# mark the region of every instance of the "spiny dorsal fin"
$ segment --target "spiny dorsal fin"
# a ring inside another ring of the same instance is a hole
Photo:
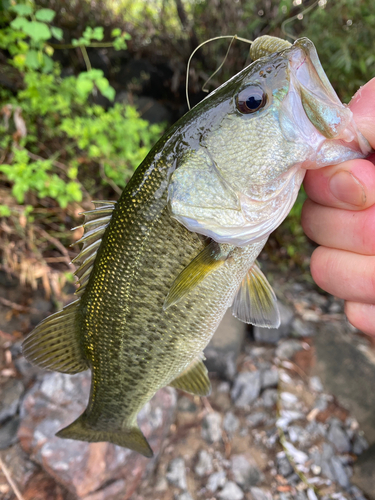
[[[208,373],[207,369],[202,360],[203,353],[199,358],[193,361],[184,372],[174,379],[169,385],[182,390],[191,394],[201,396],[208,396],[211,392],[211,385],[210,381],[208,377]]]
[[[80,342],[76,319],[77,315],[78,300],[70,304],[60,311],[52,315],[40,322],[37,326],[25,339],[22,347],[24,356],[31,362],[43,368],[47,369],[71,374],[86,370],[88,366],[81,347]]]
[[[101,243],[101,239],[111,219],[112,212],[115,207],[116,202],[110,201],[92,201],[96,209],[88,211],[82,213],[85,218],[84,223],[76,228],[84,227],[84,235],[75,243],[83,243],[80,253],[71,261],[79,266],[74,273],[78,279],[79,287],[76,292],[76,295],[81,295],[83,292],[89,279],[94,263],[98,249]]]
[[[232,311],[233,315],[243,322],[252,324],[256,326],[272,328],[277,328],[280,324],[280,318],[276,296],[266,278],[259,268],[257,264],[255,263],[243,280],[232,305]]]
[[[173,283],[165,300],[163,307],[164,310],[177,303],[189,293],[198,285],[210,274],[215,270],[222,266],[229,255],[230,251],[225,249],[224,251],[220,244],[212,240],[190,263],[179,275]]]

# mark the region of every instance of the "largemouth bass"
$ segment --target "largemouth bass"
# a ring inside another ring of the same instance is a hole
[[[228,307],[232,306],[234,315],[243,321],[257,325],[274,327],[279,325],[276,297],[256,261],[269,235],[285,218],[294,202],[306,170],[365,156],[371,148],[358,131],[350,110],[340,102],[323,70],[312,42],[304,38],[293,43],[263,36],[252,45],[251,54],[254,62],[212,93],[185,115],[162,137],[136,171],[118,201],[97,203],[95,210],[85,213],[83,249],[75,260],[79,265],[76,274],[79,279],[78,300],[41,322],[25,340],[22,350],[28,359],[42,367],[71,374],[88,369],[93,373],[88,407],[80,417],[56,435],[62,437],[93,442],[107,441],[132,449],[150,458],[152,451],[137,424],[137,413],[159,388],[170,385],[197,395],[208,395],[211,387],[203,361],[203,352]]]

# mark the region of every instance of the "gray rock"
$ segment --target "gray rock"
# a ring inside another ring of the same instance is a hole
[[[221,492],[217,495],[220,500],[241,500],[244,498],[244,494],[242,490],[238,487],[236,483],[230,481],[225,484],[225,485]]]
[[[303,448],[310,446],[312,438],[311,434],[303,427],[298,425],[292,425],[287,428],[289,436],[291,442],[295,443],[299,443],[299,445]]]
[[[320,377],[316,376],[314,376],[310,378],[309,383],[309,388],[314,391],[317,392],[321,392],[324,390]]]
[[[256,427],[261,425],[268,419],[268,415],[266,413],[262,412],[258,412],[251,414],[246,417],[246,421],[247,423],[251,428]]]
[[[318,498],[313,489],[311,488],[310,487],[307,491],[307,494],[308,500],[318,500]]]
[[[271,368],[273,369],[269,369],[262,371],[261,376],[261,388],[264,389],[273,387],[277,387],[279,378],[279,374],[277,368]]]
[[[314,325],[310,322],[303,321],[299,318],[295,318],[292,323],[292,332],[293,336],[298,337],[310,337],[316,334],[316,329]]]
[[[294,499],[295,500],[307,500],[306,493],[305,495],[304,491],[297,491],[295,496]]]
[[[265,343],[276,344],[281,338],[286,337],[291,334],[291,327],[292,321],[294,317],[294,313],[292,309],[288,306],[284,304],[279,301],[278,306],[280,314],[280,324],[279,328],[263,328],[256,325],[253,329],[254,337],[256,341]]]
[[[276,405],[278,397],[278,393],[277,389],[267,389],[263,392],[262,397],[264,407],[268,408],[272,408]]]
[[[369,445],[364,435],[360,434],[356,434],[353,441],[353,445],[352,450],[354,454],[359,455],[368,449]]]
[[[253,500],[272,500],[272,496],[270,492],[267,490],[262,489],[257,487],[252,487],[250,490],[252,497]]]
[[[224,430],[226,431],[229,436],[232,436],[236,431],[239,427],[239,420],[233,413],[229,411],[225,415],[223,423]]]
[[[335,456],[334,455],[331,459],[331,464],[330,462],[331,467],[335,480],[342,488],[347,489],[350,485],[349,477],[348,476],[343,465],[342,464],[339,458]]]
[[[206,359],[205,364],[210,372],[216,372],[222,378],[232,381],[236,373],[236,361],[243,344],[246,332],[246,325],[233,316],[229,309],[225,315],[214,335],[204,352]]]
[[[20,401],[21,396],[24,390],[24,387],[21,381],[13,378],[10,378],[2,387],[1,393],[0,408],[0,423],[4,421],[9,418],[13,417],[16,413],[18,409]]]
[[[175,500],[193,500],[193,499],[189,492],[186,491],[180,494],[175,496]]]
[[[187,486],[186,477],[185,461],[181,456],[172,460],[168,465],[166,476],[169,483],[181,489],[182,490],[186,490]]]
[[[316,399],[314,407],[320,411],[324,411],[327,409],[329,401],[328,395],[324,394],[322,394]]]
[[[254,372],[243,372],[239,373],[235,380],[234,385],[231,392],[231,395],[236,407],[240,408],[244,408],[254,402],[259,395],[261,387],[260,372],[256,371]]]
[[[292,340],[288,340],[284,341],[277,347],[275,355],[280,359],[291,359],[294,355],[297,352],[303,349],[303,347],[300,341],[295,340],[291,339]]]
[[[366,500],[359,488],[356,486],[352,486],[349,488],[349,492],[351,496],[351,500]]]
[[[224,470],[221,470],[210,475],[207,481],[206,488],[213,493],[217,491],[217,489],[223,487],[226,481],[226,474]]]
[[[213,467],[212,458],[210,454],[205,450],[204,449],[199,452],[198,461],[195,467],[195,473],[200,477],[202,477],[212,473],[213,471]]]
[[[260,482],[261,478],[261,473],[255,463],[251,463],[244,455],[233,455],[231,458],[231,469],[234,481],[245,491],[251,486],[255,486]]]
[[[19,417],[14,417],[8,421],[0,427],[0,449],[6,449],[17,441],[17,433],[19,425]]]
[[[294,472],[293,468],[289,461],[284,452],[282,452],[277,455],[276,462],[277,470],[280,475],[286,478],[287,477]]]
[[[328,432],[327,436],[330,442],[335,446],[336,450],[340,453],[349,453],[351,448],[350,440],[347,435],[340,422],[336,419],[332,419]]]
[[[202,437],[210,444],[218,442],[222,439],[221,420],[221,415],[216,412],[210,412],[203,418],[202,425]]]
[[[193,413],[197,410],[197,406],[196,405],[191,399],[186,396],[182,396],[178,398],[177,407],[178,410],[184,412],[189,412]]]

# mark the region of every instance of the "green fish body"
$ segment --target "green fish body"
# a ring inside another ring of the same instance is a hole
[[[198,395],[209,395],[210,383],[203,362],[203,352],[228,307],[233,306],[233,313],[243,321],[264,326],[278,326],[279,320],[275,295],[255,262],[270,233],[286,216],[294,202],[306,168],[314,162],[321,166],[344,159],[360,157],[367,153],[367,145],[356,129],[350,111],[340,103],[323,72],[311,42],[302,38],[292,46],[278,45],[267,55],[264,41],[253,49],[255,62],[214,92],[188,113],[159,141],[136,171],[117,203],[107,202],[97,203],[95,210],[86,213],[82,251],[75,260],[79,265],[76,273],[79,279],[78,300],[41,322],[25,340],[23,349],[26,358],[43,367],[67,373],[75,373],[90,368],[92,377],[89,405],[81,416],[57,435],[61,437],[95,442],[108,441],[152,457],[152,451],[137,424],[137,413],[159,388],[170,385]],[[256,50],[265,57],[258,59]]]

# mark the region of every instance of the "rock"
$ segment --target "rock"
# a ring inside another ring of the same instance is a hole
[[[336,450],[340,453],[349,453],[351,448],[350,441],[345,431],[342,427],[341,423],[336,419],[332,419],[328,432],[327,436],[330,442],[335,446]]]
[[[268,419],[268,415],[264,412],[258,412],[251,414],[246,417],[246,421],[249,426],[253,428],[261,425]]]
[[[284,452],[281,452],[277,454],[276,461],[277,470],[279,474],[285,478],[292,474],[294,470]]]
[[[259,370],[252,372],[243,372],[239,373],[235,380],[234,385],[231,392],[232,399],[234,402],[236,407],[240,408],[244,408],[254,402],[259,395],[261,387],[260,374]]]
[[[279,345],[276,350],[276,356],[280,359],[291,359],[294,355],[297,352],[303,349],[303,347],[300,341],[294,340],[293,339],[284,341]]]
[[[87,402],[90,386],[90,374],[85,372],[70,376],[54,372],[48,373],[30,389],[24,398],[21,407],[21,422],[18,435],[22,446],[42,468],[79,498],[83,498],[98,491],[111,481],[125,479],[125,489],[122,493],[122,500],[126,500],[140,482],[144,473],[152,468],[156,459],[149,460],[135,452],[106,442],[92,443],[62,439],[55,436],[56,432],[70,423],[83,412]],[[176,406],[176,398],[174,390],[168,388],[159,391],[150,402],[146,404],[139,414],[138,419],[139,424],[155,453],[156,457],[173,420]]]
[[[275,387],[277,387],[279,378],[279,374],[277,368],[275,367],[273,368],[262,371],[261,376],[261,388],[264,389]]]
[[[264,407],[268,408],[272,408],[276,405],[278,397],[278,391],[275,389],[267,389],[263,392],[262,397]]]
[[[109,485],[98,491],[83,498],[83,500],[119,500],[119,498],[122,498],[122,492],[126,490],[126,481],[121,479],[110,483]]]
[[[272,496],[270,492],[267,490],[262,489],[257,487],[253,487],[250,489],[251,495],[253,500],[272,500]]]
[[[284,446],[293,461],[297,464],[305,464],[309,458],[307,454],[299,450],[290,443],[286,441],[285,440],[284,445]]]
[[[359,488],[355,486],[351,486],[349,489],[349,492],[351,496],[351,500],[366,500]]]
[[[236,431],[239,427],[239,420],[233,413],[229,411],[225,415],[223,423],[224,430],[226,431],[229,436],[232,436]]]
[[[225,485],[221,492],[217,495],[220,500],[241,500],[244,498],[244,494],[242,490],[238,487],[236,483],[230,481],[225,484]]]
[[[261,473],[255,463],[251,463],[244,455],[233,455],[231,458],[231,469],[234,481],[245,491],[251,486],[255,486],[260,482],[261,478]]]
[[[353,445],[352,450],[354,454],[359,455],[363,453],[364,451],[368,449],[369,445],[364,435],[360,434],[356,434],[353,441]]]
[[[185,412],[193,413],[197,411],[197,407],[195,403],[189,398],[186,396],[182,396],[178,398],[177,407],[178,411]]]
[[[313,489],[311,488],[310,487],[307,491],[307,496],[308,500],[318,500],[318,498]]]
[[[17,433],[19,425],[19,417],[14,417],[8,421],[0,427],[0,449],[6,449],[17,441]]]
[[[223,487],[226,481],[226,474],[224,470],[221,470],[210,475],[207,481],[206,487],[209,491],[213,493],[217,491],[217,489]]]
[[[26,453],[22,449],[18,443],[5,450],[0,452],[0,456],[10,473],[13,480],[20,490],[22,492],[24,492],[29,482],[31,482],[37,471],[37,465],[31,461]]]
[[[61,485],[57,484],[53,478],[43,471],[39,471],[31,477],[22,493],[23,500],[47,500],[51,499],[56,500],[66,500],[72,498],[67,492]],[[111,500],[110,496],[107,500]]]
[[[321,392],[324,390],[320,377],[316,376],[314,376],[310,378],[309,383],[309,388],[313,391],[317,392]]]
[[[279,301],[278,306],[280,314],[280,324],[279,328],[264,328],[257,326],[253,326],[253,331],[254,337],[256,341],[265,343],[276,344],[281,338],[289,336],[291,332],[291,325],[294,317],[294,313],[292,309],[288,306],[284,304]]]
[[[297,396],[289,392],[282,392],[280,393],[280,397],[281,403],[283,408],[287,410],[296,410],[298,405],[298,400]]]
[[[185,491],[179,495],[175,496],[175,500],[193,500],[193,499],[189,492]]]
[[[203,418],[202,423],[202,437],[210,444],[218,442],[222,439],[221,421],[221,417],[220,413],[214,412],[210,412]]]
[[[198,461],[195,467],[195,473],[200,477],[206,476],[207,475],[213,472],[213,466],[212,459],[211,455],[204,449],[199,452],[199,454]]]
[[[292,334],[293,336],[298,337],[309,337],[315,335],[316,331],[316,327],[311,323],[306,321],[303,321],[299,318],[295,318],[292,323],[292,328],[291,326]]]
[[[355,463],[354,468],[354,474],[351,479],[351,482],[362,490],[365,495],[371,500],[375,500],[375,473],[374,475],[375,467],[375,444],[372,444],[367,450],[363,452]]]
[[[13,378],[9,378],[6,382],[1,388],[0,413],[0,423],[5,421],[7,419],[13,417],[16,413],[18,409],[21,396],[24,390],[24,387],[21,381]]]
[[[333,456],[330,463],[331,467],[335,480],[342,488],[346,489],[348,488],[350,484],[349,479],[344,467],[341,462],[339,458],[335,456]]]
[[[232,381],[236,373],[236,361],[242,347],[246,332],[246,325],[233,316],[229,308],[210,342],[204,352],[206,359],[205,364],[210,372],[216,372],[221,378]]]
[[[185,460],[181,457],[179,457],[174,459],[169,463],[166,475],[166,477],[169,483],[181,489],[182,490],[186,490],[187,487],[186,476]]]

